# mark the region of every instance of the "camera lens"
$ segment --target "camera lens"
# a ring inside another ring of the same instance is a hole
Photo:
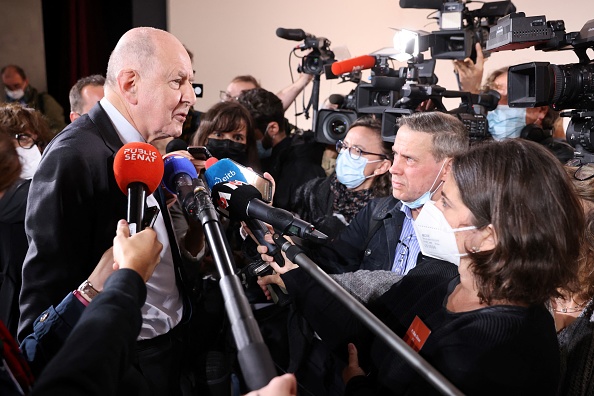
[[[319,56],[308,55],[303,58],[303,68],[305,73],[316,75],[314,74],[320,74],[322,71],[322,64],[321,60]]]
[[[349,127],[352,122],[345,114],[336,113],[330,115],[324,122],[322,126],[322,132],[325,137],[330,141],[334,141],[338,140],[343,139],[347,132]]]
[[[347,126],[344,120],[340,119],[338,119],[330,122],[329,129],[331,133],[336,135],[340,135],[346,132]]]
[[[377,105],[382,106],[390,106],[390,92],[388,91],[380,91],[375,94],[375,99],[374,101]]]

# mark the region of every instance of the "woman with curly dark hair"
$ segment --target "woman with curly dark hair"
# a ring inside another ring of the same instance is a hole
[[[320,231],[334,238],[371,199],[392,195],[391,177],[389,171],[393,157],[391,145],[381,140],[381,121],[371,117],[363,117],[355,121],[350,127],[343,140],[337,141],[336,148],[339,154],[336,163],[336,171],[329,176],[313,179],[299,188],[290,209],[303,219],[311,223]]]
[[[48,124],[42,113],[33,109],[25,107],[22,104],[13,103],[0,105],[0,127],[13,138],[22,166],[21,179],[31,179],[41,159],[41,154],[51,139],[52,135]]]

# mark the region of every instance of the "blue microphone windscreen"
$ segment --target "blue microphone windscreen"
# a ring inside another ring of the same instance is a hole
[[[226,159],[221,159],[208,168],[204,173],[204,177],[208,186],[211,190],[216,184],[231,181],[239,181],[247,183],[247,181],[240,169],[232,160]]]
[[[165,186],[171,193],[176,194],[176,187],[174,183],[175,177],[181,173],[187,174],[189,176],[194,179],[198,177],[196,170],[194,166],[190,160],[182,156],[177,155],[173,155],[168,157],[164,159],[164,168],[163,183]]]

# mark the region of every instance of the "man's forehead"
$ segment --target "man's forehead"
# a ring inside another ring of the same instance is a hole
[[[432,143],[431,134],[419,131],[414,131],[403,125],[398,131],[395,138],[393,149],[396,151],[408,150],[413,151],[417,154],[430,153],[432,149]]]

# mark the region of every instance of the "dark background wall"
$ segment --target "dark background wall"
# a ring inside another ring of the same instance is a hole
[[[73,84],[81,77],[93,74],[105,74],[110,53],[123,33],[133,27],[148,26],[167,29],[166,0],[24,0],[18,1],[0,0],[0,67],[9,63],[15,63],[24,68],[32,85],[41,91],[47,90],[64,107],[66,120],[69,112],[68,92]]]

